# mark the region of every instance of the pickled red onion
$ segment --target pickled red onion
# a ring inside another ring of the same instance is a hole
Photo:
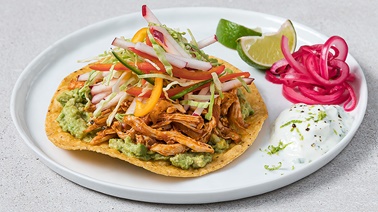
[[[332,36],[323,44],[318,44],[310,46],[306,45],[299,48],[299,50],[291,54],[289,50],[287,37],[283,36],[281,42],[281,49],[285,59],[276,62],[272,66],[266,73],[266,79],[270,82],[283,85],[282,91],[285,98],[294,103],[317,104],[344,104],[343,108],[347,111],[351,111],[357,106],[357,100],[355,92],[349,82],[354,81],[355,77],[350,71],[348,64],[346,62],[348,51],[348,47],[344,39],[338,36]]]

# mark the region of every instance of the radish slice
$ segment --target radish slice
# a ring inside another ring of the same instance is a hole
[[[112,92],[110,91],[104,91],[106,92],[99,93],[93,96],[91,101],[93,104],[97,104],[98,103],[106,97]]]
[[[153,32],[152,31],[153,36],[155,31],[162,33],[161,34],[163,35],[156,39],[156,40],[160,41],[160,45],[169,53],[180,55],[187,58],[191,58],[191,57],[176,41],[165,28],[158,26],[151,26],[150,28]]]
[[[90,72],[86,72],[86,73],[79,75],[77,79],[79,81],[87,81],[89,78],[91,73]],[[101,73],[96,75],[96,76],[93,80],[95,81],[99,79],[101,79],[109,74],[109,71],[102,71]]]
[[[127,98],[128,94],[125,92],[120,92],[120,96],[116,105],[116,106],[108,117],[106,121],[107,126],[110,126],[112,123],[115,116],[116,115],[119,108],[125,99]]]
[[[241,83],[238,79],[235,79],[225,82],[222,83],[222,91],[228,91],[234,88],[238,87],[242,85],[242,81]],[[242,78],[246,83],[247,85],[251,84],[254,80],[254,78]]]
[[[200,116],[202,113],[204,109],[204,108],[197,107],[192,114],[194,116]],[[209,93],[210,87],[206,87],[202,89],[201,89],[198,94],[201,95],[205,95]]]
[[[179,55],[168,53],[165,54],[166,58],[170,64],[176,67],[181,68],[186,68],[184,67],[200,70],[206,70],[206,71],[212,68],[212,67],[211,63],[203,61],[198,60],[194,58],[190,58]],[[156,58],[158,58],[157,54],[156,53],[153,48],[141,42],[139,42],[135,44],[124,40],[119,38],[115,38],[112,43],[112,45],[122,48],[126,49],[129,48],[133,48]]]
[[[134,98],[130,105],[125,113],[125,114],[129,115],[134,114],[134,113],[136,106],[136,99],[138,98]]]
[[[109,83],[108,85],[101,82],[92,86],[91,91],[92,96],[103,92],[112,91],[113,86],[118,82],[118,79],[112,79]],[[126,81],[123,79],[121,79],[119,83],[120,84],[124,83]]]
[[[135,47],[135,44],[129,41],[127,41],[123,39],[119,38],[115,38],[112,42],[111,45],[119,47],[124,49],[133,48]]]
[[[111,94],[110,95],[106,97],[104,101],[100,101],[100,103],[96,104],[96,109],[100,108],[101,106],[101,111],[102,111],[116,105],[120,99],[124,92],[120,92],[115,95],[115,96]]]
[[[147,54],[154,57],[158,58],[158,57],[156,53],[153,48],[143,43],[139,42],[135,44],[135,49]],[[182,60],[177,58],[178,57],[173,57],[172,54],[165,54],[166,58],[170,64],[179,68],[185,68],[187,64],[186,62]]]
[[[186,62],[186,67],[188,68],[200,70],[207,71],[211,69],[212,68],[212,64],[209,62],[207,62],[195,59],[196,58],[188,58],[178,55],[171,54],[167,53],[167,56],[170,56],[179,60]],[[168,60],[168,57],[167,58]]]
[[[146,21],[150,23],[153,23],[161,25],[160,21],[157,18],[153,13],[147,6],[148,5],[142,5],[142,13],[143,19],[144,17]]]
[[[215,35],[211,36],[202,40],[197,42],[198,48],[201,49],[214,43],[218,41],[217,37],[218,36]]]

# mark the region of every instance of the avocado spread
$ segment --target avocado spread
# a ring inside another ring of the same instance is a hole
[[[170,158],[170,160],[171,164],[182,169],[189,169],[190,167],[195,168],[201,168],[205,166],[212,161],[212,155],[209,153],[199,153],[191,152],[188,152],[184,153],[178,154],[173,157]]]
[[[57,120],[62,129],[75,137],[86,141],[90,141],[92,135],[89,135],[84,132],[90,119],[90,114],[84,110],[88,102],[88,98],[90,91],[89,87],[86,86],[80,89],[76,89],[65,92],[58,96],[57,101],[59,101],[63,108]],[[202,168],[212,161],[212,154],[208,153],[192,152],[181,153],[174,156],[164,156],[158,153],[151,151],[144,145],[140,143],[134,143],[130,137],[126,137],[125,139],[109,139],[109,147],[117,150],[128,156],[137,158],[143,160],[162,160],[169,161],[172,165],[182,169],[197,168]],[[221,138],[212,133],[209,143],[214,149],[216,153],[221,153],[228,150],[230,147],[230,141]],[[253,109],[245,98],[242,92],[239,89],[237,94],[240,102],[243,118],[246,118],[254,113]]]
[[[221,153],[227,150],[230,146],[229,144],[230,140],[228,140],[221,138],[215,134],[211,134],[210,140],[209,143],[213,148],[216,153]]]
[[[238,96],[241,108],[241,112],[243,116],[244,120],[245,119],[250,116],[254,114],[254,113],[253,109],[249,103],[246,99],[244,95],[241,90],[242,89],[238,89],[237,92],[237,96]]]
[[[77,138],[87,140],[84,138],[88,135],[83,131],[87,128],[87,124],[90,118],[89,113],[84,110],[87,102],[86,96],[89,94],[89,88],[84,86],[84,89],[76,89],[65,92],[58,96],[57,101],[63,106],[62,110],[57,119],[58,123],[65,132],[68,132]]]
[[[148,150],[146,146],[140,143],[134,143],[130,137],[126,137],[125,139],[110,139],[109,142],[109,147],[117,150],[128,156],[134,157],[138,158],[142,160],[168,160],[169,158],[157,153]]]
[[[142,160],[164,160],[169,161],[172,165],[183,169],[196,168],[200,168],[204,166],[212,161],[212,155],[208,153],[199,153],[191,152],[179,154],[170,157],[159,154],[148,150],[146,146],[140,143],[134,143],[130,137],[126,137],[125,139],[109,139],[109,147],[117,150],[128,156],[134,157],[138,158]]]

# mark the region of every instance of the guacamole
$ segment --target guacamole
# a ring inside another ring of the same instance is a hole
[[[128,156],[133,157],[135,157],[142,160],[167,160],[170,158],[148,150],[148,148],[144,145],[140,143],[134,143],[130,137],[126,137],[125,139],[110,139],[109,142],[109,147],[117,150]]]
[[[241,108],[241,112],[243,116],[244,120],[245,119],[250,116],[254,114],[254,111],[250,104],[247,100],[243,93],[242,93],[241,89],[238,89],[237,92],[237,96],[238,96]]]
[[[209,163],[212,161],[212,155],[209,153],[199,153],[191,152],[188,152],[184,153],[178,154],[173,157],[170,158],[170,160],[171,164],[182,169],[189,169],[190,167],[195,168],[200,168],[204,167]]]
[[[63,131],[68,132],[77,138],[82,139],[87,135],[84,131],[87,127],[87,124],[90,118],[90,114],[84,110],[87,102],[86,96],[88,95],[87,92],[89,93],[89,87],[88,90],[84,89],[76,89],[62,93],[57,99],[63,107],[61,112],[57,118],[57,121],[63,130]]]
[[[126,137],[125,139],[109,139],[109,147],[117,150],[128,156],[137,158],[143,160],[165,160],[170,162],[174,166],[178,167],[182,169],[197,168],[201,168],[205,166],[212,161],[212,155],[208,153],[198,153],[192,152],[179,154],[170,157],[161,155],[161,154],[149,151],[145,145],[138,143],[134,143],[130,137]]]
[[[210,140],[209,143],[214,149],[215,152],[217,153],[221,153],[229,149],[230,145],[229,146],[230,140],[228,140],[221,138],[215,134],[211,134]]]

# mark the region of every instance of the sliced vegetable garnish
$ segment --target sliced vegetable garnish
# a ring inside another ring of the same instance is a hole
[[[214,67],[208,71],[190,71],[187,69],[181,69],[174,67],[173,68],[173,76],[178,77],[185,79],[194,80],[202,80],[211,79],[212,77],[211,73],[217,73],[215,74],[219,75],[224,71],[225,67],[224,65],[219,65],[221,66]]]
[[[217,74],[215,73],[210,74],[212,75],[214,86],[215,84],[215,87],[221,98],[223,98],[222,85],[222,84],[219,79]]]
[[[159,45],[156,41],[154,37],[150,32],[148,29],[147,34],[147,35],[152,45],[153,49],[155,52],[159,60],[163,64],[166,71],[171,77],[172,75],[172,66],[167,59],[166,56],[165,52],[161,45]]]
[[[228,91],[232,89],[240,86],[244,84],[240,81],[240,79],[245,82],[245,84],[249,85],[255,80],[252,78],[244,78],[238,77],[238,79],[235,79],[227,81],[222,83],[222,91]],[[247,93],[248,91],[250,89],[247,89]]]
[[[213,36],[206,38],[197,42],[197,46],[200,50],[201,49],[218,41],[217,37],[218,36],[214,35]]]
[[[180,104],[185,105],[194,106],[192,107],[207,108],[210,104],[210,102],[203,102],[191,100],[182,100],[181,102],[180,100]]]
[[[214,83],[211,83],[210,88],[211,97],[210,99],[210,103],[207,114],[206,113],[205,117],[207,120],[211,120],[212,117],[213,107],[215,99],[215,87]]]
[[[182,68],[186,67],[187,63],[181,59],[177,58],[170,54],[166,53],[165,52],[163,49],[159,48],[157,48],[158,52],[156,52],[154,48],[143,43],[140,42],[135,45],[135,49],[139,51],[139,52],[143,52],[145,54],[152,56],[156,59],[159,59],[160,62],[165,65],[162,60],[160,59],[164,57],[169,65],[175,66],[181,68]],[[157,46],[159,45],[157,44],[156,44]],[[131,47],[130,50],[132,49]]]
[[[114,65],[113,69],[116,70],[127,70],[129,69],[122,64],[123,63],[110,64],[106,64],[96,63],[98,64],[93,64],[88,67],[92,69],[92,70],[101,71],[109,71],[112,67]]]
[[[121,89],[121,86],[122,82],[127,81],[130,79],[131,75],[131,71],[127,71],[127,72],[122,73],[122,75],[118,78],[116,82],[112,87],[112,92],[118,92],[124,89]]]
[[[106,99],[102,100],[97,104],[96,105],[96,109],[93,113],[94,118],[95,117],[98,117],[101,113],[101,112],[113,98],[115,98],[117,94],[115,93],[113,93],[108,96],[107,97]]]
[[[151,26],[150,28],[151,36],[152,34],[156,42],[166,50],[166,52],[183,56],[184,57],[191,58],[191,57],[174,39],[165,28],[158,26]]]
[[[195,91],[197,89],[201,89],[201,87],[213,81],[211,80],[213,79],[209,79],[197,83],[193,85],[186,87],[180,87],[180,91],[174,95],[169,97],[171,98],[170,99],[174,100],[178,99],[182,97],[186,94]]]
[[[153,110],[153,109],[156,105],[162,93],[163,81],[163,79],[161,78],[155,78],[155,85],[151,93],[151,95],[146,104],[144,104],[140,101],[136,100],[136,105],[134,113],[135,116],[139,117],[147,115],[149,112]]]
[[[239,77],[243,77],[247,78],[251,75],[250,74],[249,72],[239,72],[237,73],[233,73],[229,74],[219,77],[219,79],[222,83],[223,82]]]
[[[113,54],[116,59],[120,62],[126,67],[132,71],[136,74],[139,75],[143,75],[144,73],[140,70],[137,68],[130,65],[119,56],[116,52],[112,51]],[[154,85],[154,81],[151,79],[146,79],[150,84]]]
[[[146,6],[148,5],[142,5],[142,15],[148,23],[161,24],[157,17],[153,14],[153,12]]]
[[[113,64],[110,69],[109,72],[109,74],[108,75],[104,77],[103,82],[105,85],[109,85],[111,80],[112,80],[115,74],[114,68],[114,64]]]
[[[349,83],[354,80],[354,75],[350,73],[349,67],[345,60],[347,56],[348,47],[344,39],[338,36],[330,37],[324,44],[320,44],[309,46],[302,46],[298,51],[291,54],[288,49],[287,38],[283,35],[281,43],[281,48],[285,58],[275,63],[270,70],[266,72],[266,79],[274,83],[283,84],[283,95],[290,101],[294,103],[319,104],[340,104],[344,103],[344,109],[351,112],[356,106],[356,95]]]
[[[136,62],[128,63],[128,64],[132,66],[135,66],[136,63],[136,65],[142,72],[149,71],[160,71],[160,66],[156,67],[157,64],[151,64],[155,62],[153,61],[146,62],[148,61],[144,62],[140,62],[134,63]],[[114,64],[104,64],[98,63],[96,64],[90,65],[89,67],[93,70],[106,72],[110,70],[113,65]],[[130,70],[121,63],[119,62],[115,64],[113,69],[119,71]]]
[[[146,27],[144,27],[142,28],[136,32],[131,40],[131,42],[135,43],[139,42],[143,42],[146,39],[147,35],[147,30],[148,28]]]
[[[186,94],[192,92],[197,91],[205,87],[208,87],[213,80],[212,79],[205,80],[191,86],[174,88],[167,91],[171,99],[174,100],[180,98]],[[225,75],[221,77],[219,77],[220,82],[224,82],[235,78],[238,77],[244,76],[245,77],[249,77],[250,75],[250,73],[246,72],[240,72],[238,73],[234,73]]]
[[[120,97],[116,106],[108,117],[106,121],[107,126],[110,126],[112,124],[113,120],[114,119],[116,114],[117,114],[118,109],[121,105],[125,99],[126,99],[128,94],[124,92],[121,92]]]
[[[169,76],[169,75],[158,73],[154,74],[150,74],[138,75],[138,77],[142,79],[149,78],[156,78],[156,77],[176,82],[176,84],[178,84],[183,87],[192,85],[198,82],[198,81],[191,80],[193,81],[188,81],[184,79],[177,78]]]

